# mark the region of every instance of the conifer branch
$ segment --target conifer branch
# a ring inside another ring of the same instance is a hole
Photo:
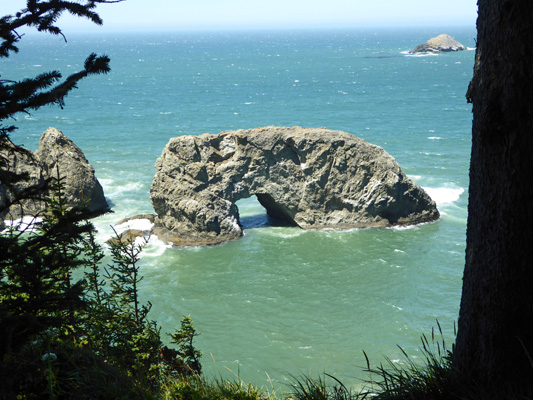
[[[0,18],[0,38],[2,41],[0,44],[0,57],[8,57],[10,52],[18,52],[19,48],[15,45],[23,37],[16,31],[24,26],[36,28],[40,32],[44,32],[56,35],[61,35],[66,40],[60,28],[55,25],[61,15],[66,12],[78,17],[85,18],[98,25],[102,25],[103,21],[100,17],[94,10],[98,4],[109,4],[122,2],[124,0],[94,0],[72,1],[50,0],[27,0],[26,7],[14,15],[8,15]]]
[[[6,125],[2,122],[6,119],[14,119],[15,113],[28,113],[45,105],[55,104],[63,108],[64,104],[64,99],[72,89],[76,88],[77,82],[90,75],[105,74],[110,71],[108,55],[98,56],[93,53],[85,60],[84,69],[67,77],[64,81],[61,81],[62,76],[60,72],[54,71],[43,73],[33,78],[29,78],[19,81],[0,79],[0,136],[7,136],[17,128],[12,125]],[[13,15],[3,16],[0,20],[0,58],[9,57],[10,53],[15,53],[19,51],[17,44],[23,37],[17,30],[23,27],[32,27],[39,31],[61,36],[66,41],[61,29],[55,25],[62,13],[66,12],[78,17],[86,18],[98,25],[102,25],[102,19],[94,10],[98,4],[120,3],[124,0],[79,0],[75,1],[53,0],[27,0],[25,8]]]

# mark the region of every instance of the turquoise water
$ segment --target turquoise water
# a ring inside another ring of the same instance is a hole
[[[262,386],[284,389],[291,375],[329,373],[354,386],[366,375],[361,372],[365,350],[372,362],[380,363],[384,354],[394,360],[402,358],[397,344],[416,357],[421,333],[429,333],[439,319],[449,341],[453,336],[453,323],[457,319],[464,262],[471,112],[464,95],[473,70],[474,51],[427,56],[410,56],[404,52],[444,31],[470,48],[474,46],[475,29],[404,30],[184,33],[144,35],[70,36],[67,45],[56,38],[26,37],[20,54],[2,61],[2,78],[14,79],[57,68],[66,75],[78,70],[89,52],[106,53],[112,58],[112,74],[88,78],[67,98],[65,110],[49,107],[19,118],[13,140],[35,150],[41,133],[50,126],[58,128],[80,146],[94,166],[115,213],[95,220],[101,241],[111,236],[110,225],[125,217],[153,211],[148,197],[155,161],[170,137],[270,125],[322,127],[347,131],[385,148],[411,178],[415,179],[436,201],[443,217],[435,223],[400,229],[302,231],[295,227],[272,226],[255,198],[238,202],[245,230],[244,238],[215,247],[172,249],[153,239],[144,253],[142,296],[153,303],[152,315],[168,333],[178,326],[182,315],[191,315],[200,334],[197,345],[204,353],[204,367],[208,375],[240,376]]]

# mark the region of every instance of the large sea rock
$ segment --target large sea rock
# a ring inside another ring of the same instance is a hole
[[[455,40],[450,36],[446,34],[442,34],[438,36],[430,39],[426,43],[418,45],[412,50],[408,53],[414,54],[415,53],[436,53],[447,52],[460,51],[467,50],[467,47]]]
[[[324,129],[307,129],[299,127],[266,127],[194,136],[182,136],[171,139],[156,162],[156,172],[150,192],[152,204],[157,215],[154,231],[160,238],[178,245],[191,245],[214,244],[237,238],[243,234],[235,201],[255,195],[271,217],[277,218],[304,229],[385,227],[416,224],[435,220],[440,217],[435,203],[419,185],[407,177],[393,158],[384,150],[348,133]]]
[[[40,142],[35,154],[45,167],[48,176],[58,177],[59,176],[64,178],[64,185],[65,199],[68,204],[76,204],[81,201],[86,203],[87,207],[92,211],[105,210],[109,207],[104,195],[103,189],[96,177],[94,168],[89,162],[80,148],[77,146],[59,130],[55,128],[48,128],[40,138]]]
[[[46,172],[43,165],[32,152],[26,149],[15,145],[6,138],[0,138],[0,170],[1,174],[0,181],[0,228],[3,228],[3,219],[15,219],[24,215],[35,216],[39,214],[43,209],[46,204],[40,200],[47,194],[45,190],[47,179]]]
[[[5,139],[0,147],[0,155],[4,164],[3,168],[5,173],[17,175],[26,179],[15,179],[15,184],[11,186],[0,183],[0,214],[4,219],[17,218],[23,216],[37,216],[43,212],[46,206],[40,199],[51,194],[45,188],[45,183],[52,177],[62,177],[64,199],[67,207],[80,204],[80,202],[85,202],[90,211],[103,212],[109,209],[103,190],[95,175],[94,169],[78,146],[77,146],[59,130],[55,128],[49,128],[41,135],[38,150],[34,153],[14,145]],[[17,202],[6,209],[7,205],[14,202],[19,197],[28,197],[32,198]]]

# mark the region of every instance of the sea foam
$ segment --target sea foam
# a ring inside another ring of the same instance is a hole
[[[7,228],[2,231],[2,233],[7,232],[10,228],[19,231],[25,231],[32,232],[34,225],[43,221],[43,218],[39,217],[25,216],[18,219],[10,220],[4,220],[4,223]]]
[[[110,219],[104,217],[104,219],[97,222],[97,240],[104,243],[111,238],[128,230],[137,230],[147,232],[150,232],[154,224],[148,219],[142,218],[129,220],[120,224],[114,225],[112,224]],[[163,254],[167,248],[171,248],[171,244],[161,241],[156,235],[149,235],[148,233],[144,236],[138,237],[135,238],[135,244],[144,248],[140,256],[143,257],[157,257]]]
[[[447,188],[449,187],[431,188],[427,187],[423,189],[428,193],[428,194],[439,206],[445,204],[453,203],[459,199],[464,190],[463,188]]]
[[[127,230],[131,230],[150,231],[154,224],[150,220],[146,219],[131,219],[121,224],[114,226],[115,231],[119,234]]]

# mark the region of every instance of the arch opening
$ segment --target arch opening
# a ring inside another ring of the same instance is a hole
[[[266,207],[259,199],[259,195],[252,195],[249,197],[238,200],[235,204],[238,209],[239,215],[239,221],[243,230],[257,228],[288,226],[298,226],[293,222],[289,221],[286,219],[277,217],[276,212]],[[262,197],[262,201],[265,202],[264,197]]]

